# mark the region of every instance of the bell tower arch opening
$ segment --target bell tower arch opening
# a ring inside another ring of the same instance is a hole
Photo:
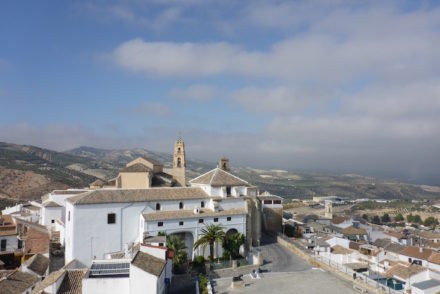
[[[182,186],[186,186],[185,167],[186,169],[185,147],[184,142],[180,135],[179,136],[174,146],[173,167],[173,179]]]

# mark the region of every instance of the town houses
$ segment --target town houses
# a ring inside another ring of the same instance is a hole
[[[48,234],[48,243],[57,243],[64,254],[64,263],[50,272],[45,267],[32,272],[32,263],[45,264],[49,262],[42,262],[44,255],[35,255],[23,264],[21,271],[34,274],[40,279],[33,285],[35,293],[60,293],[63,283],[85,293],[120,293],[144,293],[146,288],[152,293],[164,293],[166,288],[172,281],[172,265],[173,252],[166,247],[166,238],[160,236],[175,236],[184,242],[187,260],[194,260],[199,256],[208,257],[212,252],[193,245],[202,237],[202,231],[211,225],[219,225],[227,236],[236,233],[242,234],[246,240],[241,252],[248,253],[260,243],[262,229],[280,231],[282,224],[282,198],[268,193],[261,193],[257,187],[231,173],[230,164],[228,158],[221,158],[216,167],[190,180],[186,179],[186,154],[184,141],[179,137],[174,146],[172,171],[165,169],[163,164],[150,158],[138,158],[130,162],[113,179],[93,181],[89,187],[63,190],[55,190],[43,196],[42,201],[29,203],[35,208],[26,221],[18,215],[24,212],[23,205],[7,209],[9,223],[13,224],[9,230],[14,233],[7,246],[17,248],[25,245],[17,243],[17,225],[31,223],[33,216],[35,225],[44,229]],[[216,242],[214,257],[221,257],[223,253],[222,245]],[[68,280],[82,281],[79,285]]]

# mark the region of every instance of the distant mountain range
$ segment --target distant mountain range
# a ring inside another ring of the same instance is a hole
[[[138,157],[148,157],[164,163],[165,168],[172,168],[172,155],[167,153],[150,151],[142,148],[130,149],[101,149],[84,146],[63,152],[58,152],[33,146],[4,143],[0,142],[0,207],[14,203],[21,200],[38,198],[45,193],[54,189],[63,189],[71,187],[86,187],[97,178],[104,179],[109,179],[117,175],[118,171],[128,162]],[[290,198],[306,198],[315,195],[336,195],[353,198],[384,198],[388,199],[401,198],[405,199],[436,198],[440,197],[440,187],[415,185],[349,174],[345,175],[300,173],[296,173],[280,170],[264,170],[247,167],[240,167],[232,166],[233,173],[255,185],[259,186],[261,190],[267,190],[275,194]],[[190,159],[187,162],[187,178],[190,179],[215,167],[217,163]]]

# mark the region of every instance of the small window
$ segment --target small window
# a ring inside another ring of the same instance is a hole
[[[205,206],[205,205],[204,201],[201,201],[201,208],[204,208]]]
[[[218,218],[214,218],[214,222],[218,222]]]
[[[183,202],[180,202],[179,205],[179,209],[183,209],[184,207],[184,206]]]
[[[156,203],[156,211],[158,211],[162,208],[161,207],[160,203]]]
[[[158,224],[158,227],[162,227],[163,226],[163,222],[158,222],[157,226]]]
[[[205,221],[203,219],[199,219],[199,223],[203,223]]]
[[[181,220],[179,223],[179,226],[183,226],[184,224],[183,220],[182,222]]]
[[[231,194],[231,187],[226,187],[226,192],[227,196],[230,196]]]
[[[281,200],[275,200],[274,199],[273,204],[281,204]]]
[[[109,213],[107,216],[107,223],[110,224],[115,224],[116,222],[116,214],[114,213]]]
[[[231,217],[227,217],[227,221],[231,221]]]
[[[159,245],[159,246],[163,247],[161,246],[164,246],[164,243],[160,242]]]
[[[56,222],[55,221],[53,218],[51,221],[52,224]]]
[[[272,200],[264,200],[263,203],[266,204],[272,204]]]
[[[70,221],[70,211],[68,211],[68,221]]]

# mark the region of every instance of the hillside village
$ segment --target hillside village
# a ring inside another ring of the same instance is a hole
[[[333,196],[314,197],[310,199],[283,204],[283,198],[264,191],[231,173],[230,161],[221,157],[216,168],[192,179],[186,179],[186,150],[182,138],[178,138],[174,147],[172,169],[167,169],[157,160],[141,157],[128,162],[115,177],[105,181],[99,179],[91,182],[87,188],[56,190],[42,196],[40,201],[29,201],[4,209],[0,221],[1,252],[0,257],[0,293],[178,293],[196,290],[203,293],[216,293],[216,287],[229,293],[247,286],[262,287],[254,281],[268,279],[263,271],[276,271],[277,263],[291,255],[301,257],[301,262],[285,262],[286,267],[294,267],[303,263],[316,266],[350,285],[354,291],[385,293],[437,293],[440,289],[440,232],[436,231],[437,220],[423,226],[416,218],[382,216],[379,222],[372,216],[348,209],[368,200],[354,200]],[[224,285],[220,283],[222,277],[231,277],[230,284]],[[276,251],[280,260],[273,259]]]

